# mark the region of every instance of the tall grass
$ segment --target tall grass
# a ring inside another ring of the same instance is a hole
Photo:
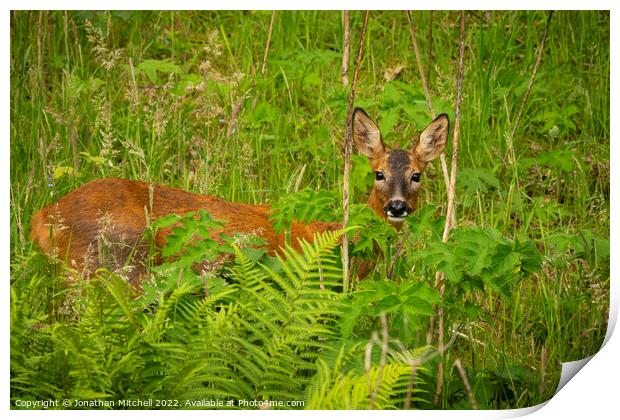
[[[31,214],[85,182],[97,177],[121,177],[152,181],[245,203],[272,203],[301,189],[340,192],[347,90],[341,83],[342,13],[328,11],[276,12],[265,74],[261,70],[272,12],[111,12],[19,11],[11,13],[11,247],[13,300],[22,304],[37,302],[27,316],[43,318],[50,329],[58,319],[71,325],[70,304],[57,308],[56,297],[66,294],[55,271],[43,263],[27,236]],[[446,324],[458,333],[444,360],[449,368],[459,358],[473,382],[479,405],[500,408],[533,405],[551,396],[559,377],[559,362],[591,356],[599,347],[606,332],[609,280],[609,12],[555,12],[540,69],[513,141],[517,162],[510,164],[506,142],[528,83],[547,15],[543,12],[468,12],[457,191],[457,226],[489,228],[512,241],[532,240],[543,255],[542,268],[513,286],[509,297],[500,297],[492,291],[466,290],[463,296],[479,312],[464,323],[460,312],[448,306]],[[356,104],[377,118],[386,144],[409,147],[415,134],[430,121],[417,71],[405,12],[372,12],[356,95]],[[432,13],[432,59],[429,83],[436,112],[453,114],[459,34],[458,13],[441,11]],[[426,278],[435,268],[416,259],[416,252],[429,244],[428,236],[410,235],[398,267],[397,283],[403,285]],[[421,202],[435,207],[433,218],[445,213],[446,195],[438,162],[426,171]],[[448,368],[440,408],[470,407],[463,383],[455,369]],[[364,202],[369,182],[365,159],[356,159],[353,170],[353,202]],[[430,13],[417,11],[414,15],[421,50],[428,52]],[[433,391],[434,359],[418,377]],[[362,12],[351,12],[352,40],[360,31]],[[376,317],[359,327],[365,333],[381,328]],[[382,281],[387,265],[381,261],[370,281]],[[419,401],[416,407],[435,407],[429,402]],[[14,397],[29,395],[21,387]],[[332,365],[319,372],[329,376]],[[363,380],[351,373],[351,383]]]

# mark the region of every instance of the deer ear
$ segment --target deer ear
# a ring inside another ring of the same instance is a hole
[[[443,152],[448,139],[449,125],[449,119],[446,113],[440,115],[427,126],[420,135],[419,140],[413,151],[414,155],[424,162],[428,162],[436,158]]]
[[[371,159],[375,158],[385,153],[386,149],[383,143],[382,143],[379,129],[366,113],[360,108],[356,108],[353,115],[353,137],[359,152]]]

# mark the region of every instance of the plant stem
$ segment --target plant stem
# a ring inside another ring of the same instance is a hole
[[[433,30],[432,32],[433,24],[433,13],[432,9],[429,13],[429,22],[428,41],[429,45],[428,46],[428,53],[427,74],[426,79],[428,84],[430,85],[432,81],[431,80],[432,65],[433,57],[433,49],[432,51],[433,43]]]
[[[478,409],[478,405],[473,393],[472,388],[470,384],[465,371],[461,363],[460,359],[456,359],[455,363],[454,363],[460,376],[465,388],[471,407],[476,410]]]
[[[415,28],[413,22],[412,16],[410,11],[407,11],[407,15],[413,48],[415,53],[417,65],[425,97],[426,103],[432,118],[434,119],[436,115],[432,103],[430,92],[421,59],[421,54],[420,54],[415,33]],[[448,173],[447,165],[444,152],[440,153],[440,159],[442,171],[447,192],[449,188],[449,180],[450,176]]]
[[[453,227],[452,222],[455,212],[455,195],[458,155],[458,146],[460,126],[460,111],[463,75],[463,66],[465,35],[465,16],[464,11],[461,11],[461,27],[460,36],[459,59],[455,113],[454,129],[453,136],[453,147],[451,163],[451,169],[450,184],[448,192],[448,206],[446,220],[442,237],[442,242],[447,242],[450,229]],[[443,386],[443,369],[444,339],[443,335],[444,319],[444,310],[443,305],[439,307],[438,322],[438,349],[440,353],[441,360],[438,367],[436,392],[434,401],[437,405]],[[445,283],[440,286],[440,294],[443,300],[445,289]]]
[[[354,69],[354,73],[349,92],[345,134],[344,160],[343,201],[343,228],[347,228],[349,221],[349,189],[350,167],[350,158],[352,150],[352,132],[353,106],[355,95],[355,89],[361,61],[363,54],[365,36],[370,12],[366,10],[363,24],[360,35],[360,40]],[[343,234],[342,248],[343,268],[343,291],[348,293],[349,285],[349,253],[347,233]]]
[[[379,370],[370,398],[369,407],[371,410],[375,408],[376,401],[379,389],[381,385],[383,373],[386,364],[389,338],[387,318],[386,313],[382,311],[380,315],[381,321],[382,331],[381,348],[381,352]]]
[[[275,9],[272,13],[269,27],[267,40],[264,53],[263,62],[261,70],[261,74],[265,74],[266,70],[267,62],[270,46],[273,28],[276,13]]]
[[[545,28],[541,41],[536,60],[525,95],[523,97],[509,137],[507,139],[507,147],[508,145],[510,164],[515,165],[515,156],[513,144],[513,140],[520,122],[523,112],[529,98],[530,93],[536,78],[537,73],[540,66],[543,52],[551,21],[553,15],[553,11],[549,11],[549,12]]]
[[[343,18],[344,22],[343,27],[344,32],[343,41],[343,49],[342,72],[342,82],[344,86],[347,86],[349,82],[349,66],[350,44],[350,13],[347,9],[343,13]]]

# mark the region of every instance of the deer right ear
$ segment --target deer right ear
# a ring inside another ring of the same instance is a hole
[[[440,115],[427,126],[420,135],[418,144],[414,148],[414,154],[424,162],[428,162],[436,158],[443,152],[448,139],[449,123],[449,117],[446,113]]]
[[[383,143],[382,143],[379,129],[366,113],[360,108],[356,108],[353,115],[353,126],[352,128],[354,140],[359,152],[371,159],[375,158],[385,153],[386,149]]]

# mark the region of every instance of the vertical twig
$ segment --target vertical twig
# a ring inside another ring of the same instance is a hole
[[[343,48],[342,71],[342,82],[344,86],[347,86],[349,82],[349,66],[350,44],[350,13],[347,9],[343,13],[343,28],[344,32],[343,41]]]
[[[75,115],[75,107],[73,104],[71,112],[73,119],[70,130],[70,142],[72,147],[73,163],[74,175],[77,176],[79,169],[79,159],[78,142],[77,144],[78,136],[77,129],[78,123],[78,119]]]
[[[68,14],[66,10],[64,12],[63,18],[63,22],[64,40],[65,52],[67,59],[67,66],[70,72],[71,64],[70,53],[68,45]]]
[[[541,397],[544,395],[545,391],[545,383],[546,369],[548,358],[548,353],[547,348],[544,344],[541,351],[541,366],[540,370],[541,374],[541,377],[538,390]]]
[[[435,113],[433,107],[427,80],[425,76],[417,41],[416,34],[411,12],[407,11],[407,15],[413,48],[415,53],[417,66],[425,97],[426,103],[432,118],[435,119]],[[440,154],[440,161],[447,194],[450,188],[450,177],[444,152]],[[435,316],[432,316],[429,322],[429,330],[427,336],[427,345],[431,344],[433,339],[435,327]],[[435,288],[440,282],[441,278],[440,273],[436,273]]]
[[[549,12],[545,28],[541,41],[536,60],[525,95],[523,97],[509,137],[507,139],[507,144],[510,162],[513,166],[515,162],[515,156],[513,144],[513,140],[515,135],[532,88],[535,81],[538,70],[541,63],[542,56],[551,21],[553,15],[553,11],[549,11]]]
[[[261,74],[265,74],[266,70],[267,62],[270,46],[273,28],[276,12],[277,11],[273,10],[271,18],[268,32],[268,36],[265,49],[262,66],[261,70]]]
[[[411,374],[407,386],[407,390],[404,405],[404,409],[410,409],[412,404],[413,393],[413,389],[415,381],[417,374],[417,364],[412,361],[411,368]]]
[[[402,237],[397,246],[396,251],[391,261],[387,274],[387,278],[391,280],[393,278],[394,270],[398,258],[404,247],[404,245],[411,232],[407,231]]]
[[[381,352],[379,369],[376,381],[372,390],[369,403],[369,409],[374,409],[375,407],[378,391],[382,381],[383,371],[386,363],[388,348],[388,344],[389,340],[387,318],[386,314],[382,311],[380,315],[382,328]]]
[[[455,219],[455,194],[457,170],[458,152],[458,145],[460,126],[460,109],[462,88],[463,72],[463,66],[465,35],[465,16],[464,11],[461,11],[461,23],[458,72],[453,139],[453,149],[451,163],[451,169],[450,184],[448,192],[448,204],[446,220],[442,237],[442,242],[447,242],[449,233],[452,226],[452,220]],[[438,366],[436,391],[434,400],[437,405],[443,386],[443,370],[444,366],[443,362],[444,346],[443,328],[444,314],[444,310],[443,305],[439,307],[438,320],[438,348],[441,359]],[[446,284],[442,284],[440,288],[440,294],[443,300]],[[444,276],[436,275],[436,280],[440,279]]]
[[[132,80],[132,84],[134,99],[135,103],[139,102],[138,101],[138,91],[136,79],[135,74],[135,70],[131,56],[130,58],[129,56],[128,61]]]
[[[353,79],[351,83],[349,94],[345,132],[344,162],[343,199],[343,228],[347,228],[349,221],[349,189],[350,167],[350,158],[352,151],[352,132],[353,106],[355,95],[355,89],[362,57],[363,53],[365,36],[370,12],[366,10],[363,24],[360,35],[360,40],[354,70]],[[343,291],[348,293],[349,281],[349,249],[346,231],[343,235],[342,247],[343,263]]]
[[[231,112],[231,116],[228,122],[227,127],[227,136],[231,136],[235,129],[237,122],[239,113],[244,103],[247,98],[246,94],[242,94],[234,105]]]
[[[418,46],[412,17],[410,11],[407,11],[407,15],[413,48],[415,53],[417,65],[426,101],[426,103],[432,118],[434,119],[436,115],[433,108],[430,92],[424,70]],[[445,155],[442,151],[440,158],[441,166],[445,185],[447,191],[449,188],[449,177]]]
[[[433,43],[433,33],[432,29],[433,25],[433,13],[432,9],[429,13],[429,23],[428,40],[429,38],[428,54],[427,73],[426,80],[430,87],[431,82],[432,84],[431,77],[433,57],[433,49],[432,51]]]
[[[38,21],[37,28],[37,69],[38,83],[37,88],[42,96],[45,91],[45,81],[43,71],[43,51],[45,39],[45,33],[44,26],[47,26],[47,15],[46,11],[39,11]]]
[[[415,32],[412,16],[410,11],[407,11],[407,15],[412,42],[412,45],[415,53],[417,65],[425,97],[426,103],[432,118],[436,117],[432,103],[428,81],[425,74]],[[387,277],[390,280],[393,276],[393,271],[398,257],[408,235],[404,235],[401,239],[397,247],[397,251],[388,270]],[[443,151],[440,156],[441,165],[446,191],[449,189],[449,175],[446,160]],[[431,57],[429,52],[429,70],[431,63]],[[429,344],[433,334],[429,334]],[[432,29],[429,29],[430,35],[428,36],[432,36]]]
[[[435,113],[433,108],[429,89],[422,63],[416,36],[411,11],[406,11],[407,15],[412,42],[412,45],[415,53],[416,61],[419,72],[426,101],[427,106],[431,114],[432,118],[435,118]]]
[[[455,363],[454,363],[460,376],[465,388],[471,407],[476,410],[479,409],[475,398],[470,384],[465,371],[461,363],[460,359],[456,359]]]
[[[10,191],[11,198],[11,202],[15,207],[15,211],[14,211],[17,227],[21,253],[23,254],[26,240],[25,237],[25,232],[21,220],[21,216],[22,210],[20,205],[18,201],[16,201],[14,195],[12,185]]]

